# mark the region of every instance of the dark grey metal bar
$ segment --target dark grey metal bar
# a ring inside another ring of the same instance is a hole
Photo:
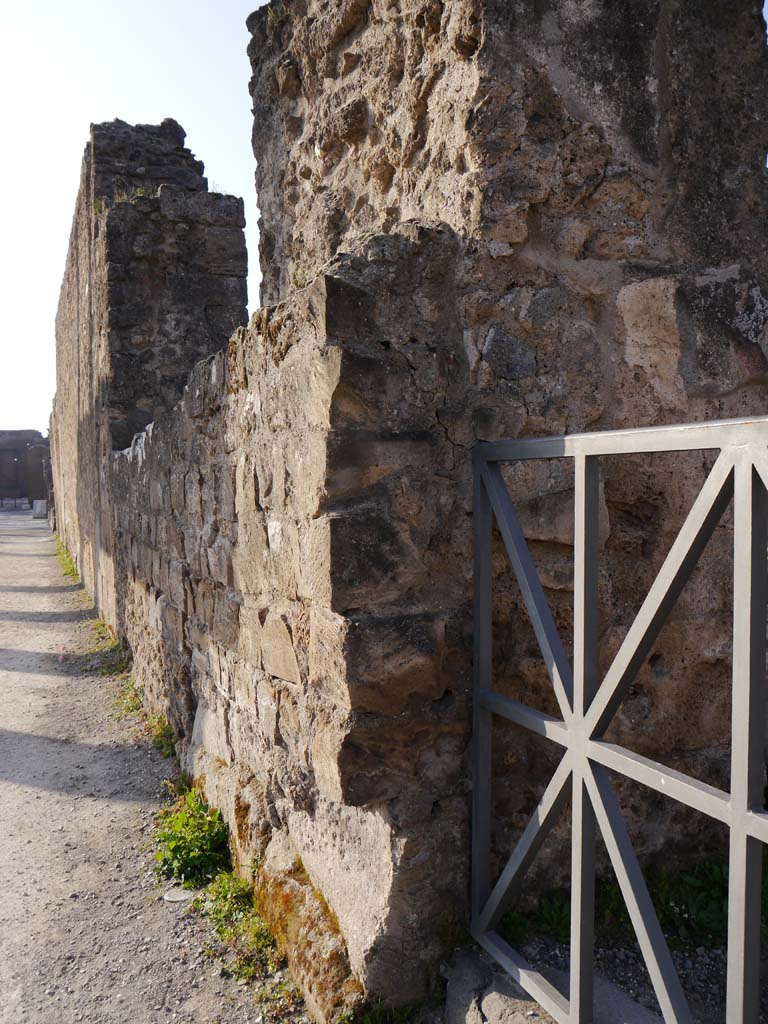
[[[613,867],[643,955],[666,1024],[692,1024],[692,1017],[654,907],[615,796],[605,769],[600,766],[592,766],[585,774],[587,785]]]
[[[492,932],[478,931],[472,934],[478,944],[486,950],[559,1024],[569,1024],[569,1005],[567,999],[539,972],[534,969],[498,935]]]
[[[730,824],[731,818],[730,795],[725,792],[645,757],[603,740],[588,740],[586,747],[587,757],[594,762],[626,776],[641,784],[726,824]],[[768,838],[768,816],[764,824],[764,830]]]
[[[569,435],[554,437],[481,442],[478,446],[484,459],[490,462],[571,457],[578,455],[593,455],[598,456],[694,450],[713,450],[752,444],[768,447],[768,416],[750,419],[713,421],[707,423],[676,425]]]
[[[567,721],[571,716],[573,685],[571,668],[567,659],[521,527],[509,494],[498,467],[481,464],[481,472],[498,528],[503,540],[548,671],[563,717]]]
[[[494,713],[564,746],[568,746],[571,741],[571,735],[566,725],[562,721],[505,696],[485,689],[480,696],[483,706]]]
[[[574,701],[573,731],[583,733],[584,717],[596,693],[598,682],[598,569],[599,463],[595,456],[577,455],[575,459],[574,574]],[[570,1019],[573,1024],[592,1024],[594,1009],[594,985],[595,855],[596,824],[594,811],[586,787],[583,758],[578,758],[572,774],[572,809],[570,991]]]
[[[483,931],[493,929],[507,910],[518,894],[524,875],[547,836],[557,821],[568,794],[568,781],[571,774],[572,761],[570,753],[566,753],[562,760],[504,869],[479,917],[478,924]]]
[[[476,455],[474,467],[474,498],[473,521],[474,543],[474,631],[473,772],[472,827],[472,914],[475,919],[486,902],[490,889],[491,798],[490,783],[492,767],[492,716],[482,702],[481,693],[491,689],[492,679],[492,512],[480,469],[480,458]]]

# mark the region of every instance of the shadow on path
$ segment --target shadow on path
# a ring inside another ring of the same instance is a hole
[[[133,744],[87,744],[66,739],[0,729],[0,785],[7,783],[74,795],[88,796],[130,803],[140,803],[147,800],[147,792],[126,785],[125,775],[126,757],[135,757],[138,763],[146,758],[146,751]]]
[[[0,677],[5,673],[21,673],[31,676],[62,676],[98,673],[102,664],[99,659],[104,652],[96,652],[77,654],[59,653],[55,651],[33,651],[24,649],[0,648]]]
[[[63,611],[28,611],[0,610],[0,622],[32,622],[39,623],[78,622],[96,619],[97,615],[95,609],[91,608]],[[2,660],[0,662],[0,671],[3,667]]]
[[[0,593],[13,593],[48,594],[73,593],[85,589],[81,583],[67,585],[35,587],[33,586],[9,585],[0,585]]]

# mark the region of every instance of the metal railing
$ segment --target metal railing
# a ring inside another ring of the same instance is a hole
[[[595,843],[599,827],[666,1023],[685,1024],[693,1019],[607,771],[616,772],[726,824],[730,830],[727,989],[727,1024],[757,1024],[759,1017],[762,847],[768,840],[768,814],[764,812],[768,475],[768,417],[546,438],[477,443],[474,452],[474,722],[472,892],[472,930],[474,938],[560,1024],[590,1024],[593,1014]],[[731,792],[727,793],[604,740],[604,734],[655,641],[683,587],[732,499],[734,518]],[[602,680],[598,679],[598,517],[600,456],[691,450],[720,450],[714,464],[620,648]],[[500,468],[502,462],[553,458],[574,459],[575,483],[573,664],[567,658]],[[495,932],[500,920],[519,894],[524,874],[559,817],[570,791],[572,800],[571,950],[569,999]],[[490,877],[492,716],[498,715],[562,746],[565,752],[531,819],[494,885]],[[492,532],[495,519],[531,620],[562,716],[560,720],[493,691],[492,683]]]

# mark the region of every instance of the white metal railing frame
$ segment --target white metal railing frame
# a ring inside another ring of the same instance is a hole
[[[762,843],[768,843],[768,815],[764,810],[764,754],[768,509],[768,421],[768,417],[541,438],[477,443],[474,450],[474,683],[472,873],[472,935],[559,1024],[590,1024],[593,1018],[595,838],[600,829],[666,1023],[690,1024],[692,1016],[608,775],[610,769],[726,824],[730,831],[727,993],[727,1024],[757,1024],[759,1018]],[[731,793],[727,793],[604,740],[603,736],[731,499],[734,513]],[[598,517],[600,456],[715,449],[720,452],[603,681],[598,677]],[[566,457],[574,460],[575,484],[573,665],[568,661],[499,466],[503,462]],[[515,898],[527,869],[558,818],[570,791],[572,798],[571,963],[568,999],[495,932],[495,928]],[[493,715],[502,716],[564,747],[563,758],[495,885],[490,878],[491,793],[491,728]],[[562,717],[557,719],[492,691],[492,529],[496,521],[546,664]]]

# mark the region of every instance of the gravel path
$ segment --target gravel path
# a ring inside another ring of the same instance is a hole
[[[151,855],[147,842],[163,779],[171,773],[171,765],[145,744],[133,742],[124,723],[115,722],[112,707],[115,684],[94,672],[92,610],[82,589],[62,576],[46,521],[32,521],[30,513],[0,511],[0,1024],[119,1024],[159,1024],[164,1021],[231,1024],[257,1024],[263,1019],[252,993],[225,976],[202,952],[210,937],[205,926],[181,905],[164,902],[150,870]]]

